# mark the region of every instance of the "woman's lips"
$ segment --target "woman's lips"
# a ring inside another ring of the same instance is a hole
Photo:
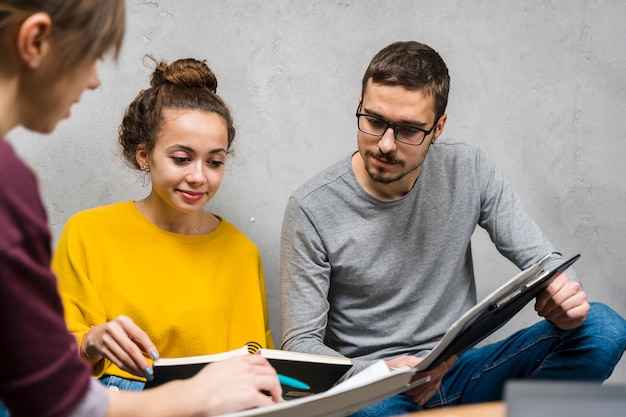
[[[179,190],[179,192],[183,198],[184,198],[189,201],[197,201],[201,199],[205,193],[203,192],[191,192],[187,191]]]

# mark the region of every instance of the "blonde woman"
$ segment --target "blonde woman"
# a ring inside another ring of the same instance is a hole
[[[124,0],[0,0],[0,191],[0,310],[0,398],[9,411],[0,405],[0,414],[14,417],[121,416],[209,416],[272,403],[280,400],[281,389],[275,372],[264,359],[254,355],[207,366],[200,374],[189,380],[175,382],[141,393],[111,393],[90,377],[90,367],[78,356],[76,342],[65,326],[61,301],[56,291],[56,280],[49,267],[51,259],[49,230],[35,175],[3,138],[14,128],[20,126],[39,133],[51,133],[59,121],[69,115],[70,106],[79,100],[84,89],[94,89],[100,84],[95,65],[96,60],[110,50],[117,56],[124,34],[125,4]],[[270,391],[270,397],[261,391]]]

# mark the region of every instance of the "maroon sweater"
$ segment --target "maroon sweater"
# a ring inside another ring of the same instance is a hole
[[[0,398],[11,412],[11,417],[42,416],[50,417],[65,416],[84,398],[89,386],[90,373],[86,364],[79,358],[75,341],[66,328],[61,302],[57,291],[56,280],[50,269],[51,253],[50,233],[47,224],[47,216],[40,198],[36,179],[33,173],[15,153],[10,145],[0,137]]]

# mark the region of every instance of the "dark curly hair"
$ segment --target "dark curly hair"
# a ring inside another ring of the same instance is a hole
[[[216,93],[217,87],[217,80],[214,74],[204,61],[191,58],[180,59],[170,64],[164,61],[158,62],[153,57],[147,56],[157,65],[151,77],[150,88],[141,91],[126,110],[120,127],[118,140],[125,158],[131,167],[140,169],[136,159],[136,153],[140,144],[150,154],[155,146],[155,140],[163,126],[163,110],[168,109],[185,109],[198,110],[217,113],[226,121],[228,133],[228,146],[229,150],[235,136],[235,130],[232,117],[228,107]]]

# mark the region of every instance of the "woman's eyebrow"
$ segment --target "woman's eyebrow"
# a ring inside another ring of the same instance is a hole
[[[181,150],[194,155],[198,153],[196,150],[186,145],[180,144],[174,144],[169,147],[168,150],[171,151],[177,150]],[[227,153],[228,151],[226,149],[222,148],[217,148],[209,151],[209,154]]]

